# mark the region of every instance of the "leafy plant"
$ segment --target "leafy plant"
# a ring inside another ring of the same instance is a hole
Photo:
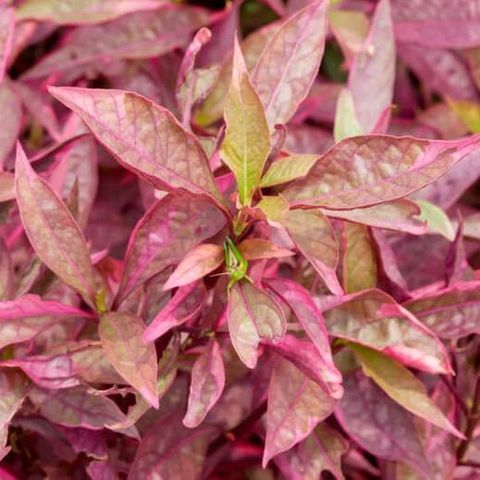
[[[220,7],[153,0],[21,0],[0,3],[0,478],[184,479],[229,478],[474,479],[480,474],[480,316],[478,179],[479,175],[480,14],[475,1],[340,0],[236,1]]]

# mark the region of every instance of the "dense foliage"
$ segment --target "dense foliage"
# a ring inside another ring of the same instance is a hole
[[[476,182],[480,171],[480,75],[480,0],[235,0],[231,3],[139,0],[0,0],[0,477],[7,479],[289,479],[479,479],[480,471],[480,196]]]

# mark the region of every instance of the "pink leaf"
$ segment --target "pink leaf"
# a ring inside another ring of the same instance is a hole
[[[471,152],[476,150],[480,142],[479,137],[472,137],[451,141],[431,141],[405,137],[395,137],[380,135],[349,138],[338,143],[317,161],[305,178],[296,182],[284,191],[284,196],[293,205],[317,206],[336,210],[361,208],[400,198],[416,191],[432,182],[445,173],[465,156]]]
[[[247,238],[238,245],[238,249],[246,260],[255,260],[275,258],[282,258],[294,255],[292,251],[278,246],[269,240],[260,238]]]
[[[320,210],[307,210],[295,209],[288,212],[284,224],[290,237],[300,251],[316,270],[332,293],[339,295],[344,293],[336,275],[339,253],[335,234],[329,221]]]
[[[267,44],[258,60],[252,76],[252,81],[255,88],[266,109],[267,119],[271,129],[277,124],[285,124],[292,117],[300,103],[305,99],[317,75],[320,63],[323,56],[326,28],[325,18],[327,2],[323,0],[316,0],[307,7],[286,20]]]
[[[3,166],[4,163],[14,146],[21,129],[22,121],[22,113],[21,104],[17,96],[9,83],[5,81],[0,86],[0,124],[5,126],[0,131],[0,166]]]
[[[10,299],[14,291],[15,283],[15,279],[13,267],[11,258],[10,253],[3,239],[0,236],[0,302]],[[0,313],[1,311],[1,302],[0,304]],[[1,322],[1,315],[0,320]]]
[[[111,312],[101,316],[98,332],[106,355],[120,375],[130,384],[140,392],[143,396],[153,407],[158,408],[157,383],[157,359],[154,345],[144,343],[143,338],[145,326],[141,318],[132,315],[116,312]]]
[[[434,334],[410,313],[399,305],[388,295],[381,290],[371,289],[345,296],[336,300],[337,305],[330,305],[327,311],[323,311],[327,329],[331,335],[350,340],[382,352],[409,366],[431,373],[447,373],[451,371],[448,355],[444,346]]]
[[[15,198],[15,190],[14,188],[15,178],[13,173],[4,171],[0,171],[0,202],[4,202],[16,199]]]
[[[0,8],[0,84],[2,83],[6,68],[12,46],[15,23],[15,13],[13,8],[10,8],[6,5],[1,5]]]
[[[168,290],[177,287],[186,285],[202,278],[218,268],[224,261],[224,252],[222,247],[214,244],[201,244],[196,247],[187,254],[179,264],[167,281],[164,286],[164,290]]]
[[[197,195],[206,196],[221,206],[222,199],[210,170],[207,157],[197,138],[185,131],[169,111],[141,96],[133,93],[117,90],[88,89],[68,87],[50,87],[49,92],[80,116],[102,144],[112,152],[121,165],[148,181],[160,189],[175,192],[181,189]]]
[[[154,275],[168,267],[176,264],[193,248],[198,244],[219,232],[225,223],[225,219],[216,208],[206,201],[197,199],[168,196],[156,203],[152,207],[138,223],[131,235],[125,258],[125,265],[121,283],[117,297],[119,303],[131,293],[134,289]]]
[[[204,352],[198,357],[193,366],[191,377],[190,394],[189,394],[187,411],[183,420],[183,424],[189,428],[194,428],[201,424],[207,414],[216,403],[223,391],[225,383],[225,373],[223,361],[219,345],[215,340],[212,340]]]
[[[276,364],[270,382],[268,393],[267,428],[265,447],[262,463],[264,469],[272,457],[288,450],[308,436],[318,423],[330,415],[335,407],[335,401],[323,391],[321,387],[302,373],[297,367],[287,360],[280,358]]]
[[[92,307],[95,303],[96,289],[94,268],[91,263],[90,256],[84,237],[78,225],[64,204],[47,183],[36,174],[32,168],[20,145],[18,145],[17,154],[15,183],[17,200],[23,225],[27,235],[35,251],[46,265],[66,283],[78,291]]]
[[[249,368],[255,368],[258,358],[258,345],[262,340],[277,343],[285,335],[285,316],[280,306],[266,293],[247,281],[240,281],[234,285],[230,292],[227,310],[227,320],[231,340],[236,352],[244,364]]]
[[[351,91],[356,115],[364,133],[371,133],[381,118],[385,111],[392,104],[393,89],[395,77],[395,45],[389,0],[383,0],[377,4],[370,31],[361,51],[356,56],[349,77],[349,87]]]
[[[171,299],[154,318],[150,324],[146,329],[144,333],[144,341],[151,342],[163,335],[172,328],[179,326],[193,318],[199,313],[204,304],[206,296],[206,290],[203,284],[192,283],[178,289]]]

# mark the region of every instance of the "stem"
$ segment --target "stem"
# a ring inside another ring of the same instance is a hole
[[[474,431],[480,417],[480,374],[477,377],[474,396],[472,406],[469,413],[467,417],[467,423],[465,431],[465,439],[461,441],[458,447],[457,452],[457,461],[461,461],[464,456],[473,437]]]

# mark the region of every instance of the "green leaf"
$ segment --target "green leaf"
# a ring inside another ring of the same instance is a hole
[[[361,364],[365,375],[373,379],[378,386],[391,398],[412,413],[460,438],[464,437],[451,423],[437,406],[430,398],[422,382],[406,368],[389,357],[379,352],[357,344],[350,344],[350,348],[354,351]]]
[[[469,101],[457,101],[449,100],[448,103],[450,107],[465,125],[472,133],[480,133],[480,104]]]
[[[310,154],[299,154],[281,158],[273,163],[268,169],[261,179],[260,186],[265,188],[281,184],[306,176],[311,168],[319,157],[318,155]]]
[[[418,200],[414,202],[420,207],[421,211],[420,215],[418,216],[421,221],[426,221],[429,231],[433,233],[437,233],[443,236],[449,241],[453,241],[455,237],[455,230],[446,213],[440,208],[428,201],[424,200]]]
[[[221,151],[221,157],[229,167],[236,178],[240,201],[241,205],[250,205],[253,194],[259,185],[261,176],[265,163],[270,152],[270,137],[264,108],[250,81],[247,68],[237,41],[234,48],[234,55],[232,79],[225,106],[225,112],[226,132]]]
[[[341,90],[337,102],[334,129],[334,136],[336,143],[346,138],[360,135],[364,133],[355,113],[355,109],[351,92],[345,88]]]

